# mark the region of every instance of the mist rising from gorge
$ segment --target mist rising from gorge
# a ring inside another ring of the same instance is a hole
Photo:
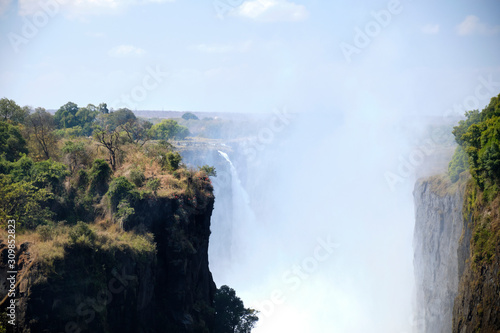
[[[248,206],[241,199],[232,209],[252,211],[256,219],[234,218],[240,211],[224,217],[233,221],[222,221],[216,217],[225,207],[217,202],[228,202],[217,188],[225,181],[214,180],[216,195],[210,253],[211,268],[217,285],[227,284],[236,289],[246,304],[260,311],[260,320],[255,332],[411,332],[417,319],[413,317],[412,306],[414,287],[412,238],[414,222],[414,213],[412,193],[416,171],[427,157],[424,153],[415,155],[424,134],[425,121],[408,123],[406,119],[385,115],[379,117],[345,116],[339,113],[310,113],[291,116],[284,120],[275,114],[270,116],[268,125],[258,129],[255,140],[246,145],[240,143],[228,156],[240,180],[231,182],[232,194],[241,190],[233,187],[241,186],[248,195]],[[213,249],[221,246],[220,242],[228,242],[231,253],[223,257]],[[414,160],[422,154],[424,160]],[[227,233],[229,223],[233,229]],[[410,169],[405,165],[410,159]]]

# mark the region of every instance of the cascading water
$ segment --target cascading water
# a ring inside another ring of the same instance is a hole
[[[246,253],[245,231],[252,227],[255,221],[255,215],[250,205],[249,197],[246,191],[242,185],[237,171],[232,162],[227,154],[221,151],[218,151],[221,156],[229,163],[231,176],[232,204],[233,211],[232,216],[233,234],[231,240],[231,253]]]

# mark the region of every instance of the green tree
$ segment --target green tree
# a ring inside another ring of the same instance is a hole
[[[199,120],[199,118],[194,114],[190,112],[189,112],[182,114],[182,119],[187,120]]]
[[[189,135],[189,130],[185,127],[178,124],[175,120],[169,119],[163,119],[160,123],[153,125],[151,129],[153,137],[160,140],[178,139],[182,140]]]
[[[108,127],[110,130],[114,130],[130,121],[134,121],[137,119],[133,112],[127,108],[123,108],[116,111],[107,114],[103,113],[98,115],[97,120],[98,125],[103,128]]]
[[[466,120],[460,121],[458,126],[454,127],[453,133],[456,140],[466,153],[468,157],[469,170],[478,185],[482,190],[495,185],[500,185],[500,174],[499,170],[500,164],[500,95],[491,99],[490,104],[480,112],[476,110],[467,112],[466,115]],[[455,166],[459,165],[460,158],[458,149],[452,161]]]
[[[108,114],[109,112],[108,107],[107,109],[107,104],[105,103],[100,103],[97,108],[100,113],[103,114]]]
[[[9,175],[0,174],[0,196],[3,200],[0,200],[0,223],[3,227],[8,219],[13,219],[17,221],[22,228],[34,229],[38,224],[45,224],[49,222],[53,214],[48,208],[42,206],[45,202],[51,198],[52,194],[47,190],[43,188],[41,189],[37,187],[31,182],[22,180],[18,182],[13,181],[12,177]]]
[[[168,171],[172,172],[178,170],[182,161],[182,156],[177,152],[168,152],[166,155],[166,163],[164,166]]]
[[[9,161],[13,161],[21,157],[22,154],[27,154],[28,152],[25,139],[23,138],[20,131],[18,127],[3,121],[0,121],[0,155],[3,155],[5,159]]]
[[[78,109],[78,111],[75,115],[78,127],[79,125],[82,129],[82,134],[86,136],[91,135],[93,130],[92,126],[94,121],[99,113],[98,108],[91,104],[90,103],[87,107],[83,107]]]
[[[107,184],[112,174],[112,170],[109,165],[105,160],[101,159],[94,160],[88,176],[90,183],[90,191],[95,192],[102,195],[106,192],[108,188]]]
[[[55,122],[58,128],[70,128],[79,125],[78,120],[76,115],[79,110],[78,105],[72,102],[69,102],[64,105],[60,107],[54,116]]]
[[[223,284],[217,291],[214,298],[215,314],[215,326],[214,333],[250,333],[258,320],[257,313],[255,310],[245,308],[242,300],[238,297],[233,289]]]
[[[81,142],[66,141],[62,151],[65,155],[66,162],[69,167],[71,175],[77,170],[79,166],[88,164],[90,157],[86,150],[84,142],[79,141]]]
[[[109,200],[110,208],[111,213],[119,213],[119,216],[114,216],[119,219],[122,218],[126,221],[133,213],[131,205],[137,197],[137,193],[134,186],[127,178],[121,176],[112,180],[109,186],[108,193],[107,191],[106,196]],[[119,211],[121,208],[121,212]]]
[[[200,167],[199,166],[199,170],[205,172],[208,176],[217,177],[217,174],[214,166],[205,165]]]
[[[29,112],[27,108],[22,108],[18,105],[17,105],[15,101],[6,98],[2,98],[0,101],[0,121],[7,121],[9,120],[15,124],[19,123],[23,123],[25,118]]]
[[[458,146],[456,149],[452,159],[449,164],[448,171],[451,181],[454,182],[458,181],[460,174],[469,168],[468,161],[468,157],[462,146]]]

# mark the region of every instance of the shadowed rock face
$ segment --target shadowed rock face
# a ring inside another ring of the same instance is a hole
[[[416,304],[417,332],[434,333],[451,332],[452,324],[453,303],[457,294],[459,277],[458,273],[459,267],[457,252],[463,224],[462,219],[463,191],[445,191],[450,184],[443,184],[445,189],[438,190],[432,185],[438,178],[428,178],[417,182],[414,191],[415,211],[416,217],[414,235],[414,264],[416,287]]]
[[[453,332],[460,333],[490,332],[495,333],[500,332],[500,238],[499,234],[500,216],[499,203],[500,205],[500,197],[488,202],[476,199],[482,197],[482,193],[472,186],[466,190],[464,206],[468,208],[463,220],[464,232],[460,242],[458,254],[461,265],[459,269],[459,283],[458,294],[455,300],[453,315]],[[481,260],[481,251],[477,248],[482,239],[480,231],[483,227],[488,231],[489,237],[493,245],[488,251],[492,255],[490,260]]]
[[[19,287],[16,332],[211,332],[214,324],[213,298],[216,290],[208,264],[208,249],[210,230],[210,220],[214,202],[214,196],[210,194],[205,196],[183,197],[175,199],[161,198],[142,200],[134,207],[138,219],[126,228],[138,227],[153,233],[157,251],[139,259],[129,248],[96,251],[89,246],[74,246],[65,249],[64,259],[55,262],[51,271],[35,262]],[[20,277],[24,272],[23,268],[28,266],[32,258],[29,244],[22,244],[18,250],[17,257]],[[6,246],[2,243],[0,247],[0,271],[4,273],[7,256]],[[5,291],[2,285],[2,299]]]

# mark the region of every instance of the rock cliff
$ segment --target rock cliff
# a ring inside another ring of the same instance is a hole
[[[36,259],[36,244],[24,243],[17,248],[18,280],[22,280],[18,287],[16,332],[211,332],[214,324],[213,298],[216,290],[208,264],[208,247],[210,231],[210,220],[214,202],[211,187],[208,195],[195,194],[171,198],[151,198],[139,200],[134,207],[137,218],[124,227],[129,230],[133,229],[153,236],[154,249],[141,249],[140,245],[130,246],[132,240],[111,243],[100,240],[106,235],[98,235],[99,246],[92,243],[81,243],[64,246],[64,257],[55,259],[50,266]],[[7,254],[5,239],[0,246],[0,278],[5,281]],[[0,296],[6,295],[7,285],[1,285]]]
[[[447,178],[438,176],[420,180],[416,184],[414,191],[415,210],[414,251],[414,267],[416,286],[416,315],[418,319],[417,332],[434,333],[450,332],[452,325],[453,302],[457,294],[459,264],[457,254],[458,244],[462,231],[462,219],[463,189],[456,185],[452,185]]]

